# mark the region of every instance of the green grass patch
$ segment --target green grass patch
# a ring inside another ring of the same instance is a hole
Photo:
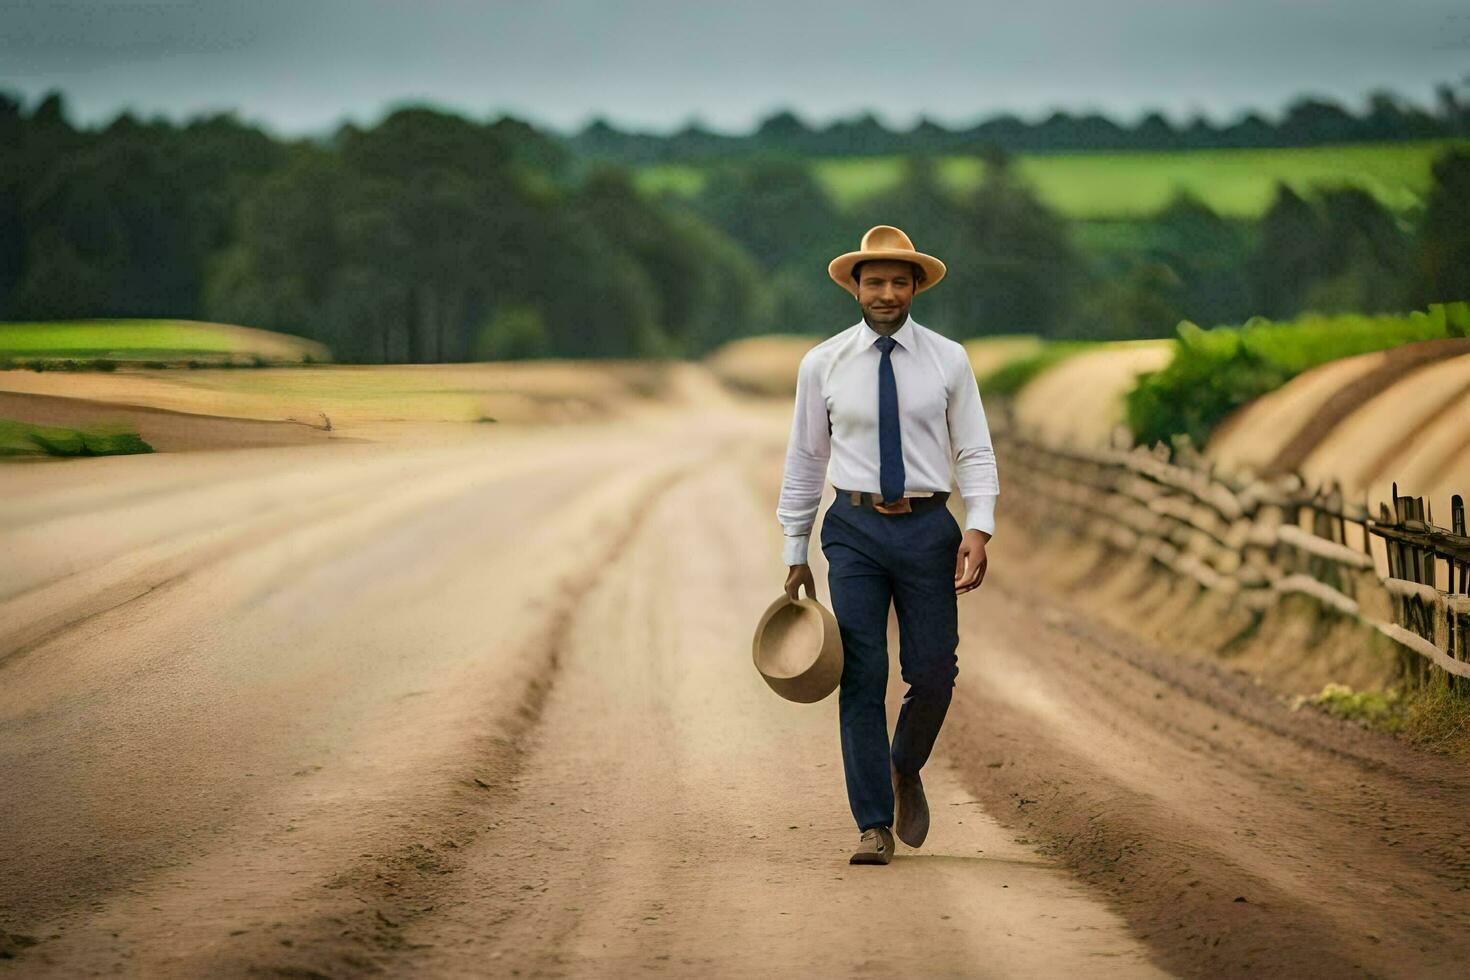
[[[1018,156],[1016,165],[1044,202],[1062,214],[1073,219],[1137,218],[1155,213],[1180,191],[1189,191],[1222,215],[1247,218],[1262,215],[1272,200],[1276,182],[1281,181],[1304,193],[1319,185],[1362,187],[1393,211],[1404,211],[1420,203],[1432,182],[1431,163],[1438,154],[1455,146],[1470,147],[1470,139],[1437,140],[1292,148],[1109,152]],[[820,158],[811,162],[814,175],[838,204],[845,207],[894,187],[904,176],[904,158],[896,156]],[[636,179],[643,189],[691,197],[701,191],[707,169],[701,165],[667,164],[640,168]],[[938,159],[939,179],[956,194],[969,193],[984,180],[984,163],[974,155],[951,155]]]
[[[1216,426],[1233,411],[1260,396],[1279,387],[1303,371],[1329,361],[1431,339],[1470,335],[1470,304],[1432,304],[1428,310],[1405,314],[1305,315],[1293,321],[1275,322],[1257,316],[1242,326],[1221,326],[1205,330],[1188,321],[1180,322],[1173,359],[1161,370],[1140,375],[1137,385],[1125,396],[1127,423],[1141,445],[1170,444],[1174,434],[1187,434],[1196,446],[1204,446]]]
[[[1403,728],[1406,716],[1405,695],[1398,688],[1386,692],[1370,691],[1353,691],[1347,684],[1329,683],[1315,695],[1298,696],[1292,704],[1294,709],[1306,704],[1317,708],[1334,717],[1357,722],[1365,726],[1390,731],[1398,731]]]
[[[1405,698],[1404,717],[1401,731],[1412,743],[1464,758],[1470,758],[1470,698],[1451,689],[1442,681],[1417,690]]]
[[[49,456],[93,456],[146,453],[155,451],[138,433],[123,426],[95,426],[84,429],[40,425],[20,421],[0,419],[0,457],[51,455]]]
[[[1329,683],[1316,695],[1298,696],[1292,703],[1293,710],[1307,704],[1335,717],[1354,722],[1370,729],[1396,733],[1412,744],[1463,758],[1470,758],[1470,698],[1450,688],[1442,679],[1422,687],[1395,687],[1385,691],[1354,691],[1347,685]]]
[[[1165,247],[1168,243],[1168,232],[1155,222],[1146,220],[1076,220],[1070,226],[1071,240],[1079,250],[1088,255],[1102,257],[1118,255],[1134,256]]]
[[[176,320],[120,319],[0,323],[0,364],[37,369],[110,370],[119,364],[220,365],[260,366],[330,361],[329,351],[320,343],[286,334],[233,325]]]

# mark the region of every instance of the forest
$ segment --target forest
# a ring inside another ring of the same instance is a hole
[[[1163,207],[1118,226],[1079,221],[1047,205],[1018,167],[1048,124],[1027,127],[1028,139],[1002,139],[996,130],[961,146],[908,135],[866,151],[902,153],[902,178],[872,194],[840,202],[813,172],[817,159],[844,151],[819,140],[786,142],[792,153],[732,151],[708,168],[696,194],[648,190],[638,180],[638,154],[605,153],[581,134],[567,138],[508,115],[484,122],[426,105],[402,105],[371,126],[345,124],[327,137],[284,139],[225,112],[178,122],[126,113],[92,129],[71,122],[63,93],[52,92],[28,106],[17,96],[0,94],[0,321],[170,316],[279,330],[325,343],[340,361],[425,363],[542,357],[695,357],[742,336],[771,333],[828,334],[857,319],[851,298],[826,280],[825,265],[875,223],[900,224],[920,247],[949,262],[948,281],[915,305],[915,318],[957,339],[1026,331],[1049,337],[1106,339],[1171,336],[1180,319],[1211,325],[1314,311],[1396,311],[1470,297],[1470,155],[1464,107],[1447,88],[1435,113],[1383,96],[1337,129],[1299,103],[1260,145],[1314,146],[1333,139],[1445,137],[1421,201],[1392,209],[1362,185],[1279,186],[1259,217],[1220,214],[1198,196],[1180,190]],[[940,162],[958,154],[974,158],[984,176],[962,192],[939,177]]]

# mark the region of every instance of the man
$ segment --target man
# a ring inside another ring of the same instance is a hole
[[[824,515],[820,544],[829,566],[828,583],[845,654],[839,693],[841,745],[849,804],[862,836],[851,864],[888,864],[894,850],[893,832],[910,847],[920,847],[929,827],[928,807],[920,777],[947,711],[957,670],[957,598],[983,581],[999,486],[993,448],[973,369],[963,346],[911,320],[908,309],[915,295],[936,285],[947,271],[941,260],[917,251],[901,229],[879,224],[863,235],[860,249],[832,260],[828,275],[856,297],[863,319],[808,351],[799,366],[795,408],[777,514],[785,535],[786,592],[795,600],[802,585],[815,598],[813,577],[806,557],[809,537],[828,475],[837,494]],[[898,617],[902,677],[909,686],[889,745],[885,700],[888,671],[887,625],[891,601]],[[952,466],[967,513],[963,530],[946,507]]]

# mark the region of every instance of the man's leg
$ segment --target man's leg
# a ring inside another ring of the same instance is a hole
[[[952,515],[942,507],[925,512],[905,530],[912,532],[906,548],[894,550],[893,598],[899,625],[901,674],[909,686],[898,715],[892,746],[893,764],[901,774],[915,775],[927,761],[950,704],[954,681],[957,675],[957,598],[954,593],[954,568],[962,533]]]
[[[893,824],[894,802],[889,765],[889,746],[885,700],[888,671],[887,623],[892,595],[887,570],[874,559],[874,540],[863,532],[861,511],[848,518],[834,518],[829,509],[821,531],[822,550],[828,561],[828,580],[833,612],[838,622],[845,656],[839,691],[841,745],[849,804],[860,830]]]

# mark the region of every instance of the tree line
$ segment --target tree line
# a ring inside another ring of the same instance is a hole
[[[1326,185],[1304,194],[1278,182],[1272,203],[1259,220],[1243,221],[1224,218],[1193,197],[1182,193],[1140,227],[1138,247],[1093,262],[1092,286],[1059,334],[1104,339],[1172,335],[1174,326],[1184,318],[1205,325],[1240,323],[1256,315],[1282,321],[1307,311],[1329,314],[1403,312],[1470,297],[1470,152],[1449,149],[1432,162],[1432,184],[1423,205],[1405,213],[1393,213],[1362,187]]]
[[[576,168],[561,142],[509,117],[485,124],[426,108],[404,108],[369,128],[345,125],[328,140],[281,141],[224,113],[177,124],[122,115],[95,131],[71,126],[61,96],[52,93],[27,112],[16,98],[0,97],[0,320],[145,316],[218,320],[281,330],[326,342],[341,361],[430,362],[521,356],[656,356],[702,352],[750,328],[759,318],[753,264],[741,248],[694,216],[644,199],[621,167]]]
[[[736,337],[773,332],[828,334],[859,318],[851,297],[828,282],[825,267],[875,223],[900,223],[919,246],[949,262],[948,281],[916,303],[915,318],[957,338],[1028,330],[1051,336],[1166,337],[1182,317],[1209,324],[1316,309],[1393,310],[1470,297],[1470,153],[1449,153],[1434,164],[1434,187],[1421,214],[1391,215],[1364,191],[1331,188],[1303,197],[1283,187],[1261,221],[1227,220],[1189,197],[1132,226],[1125,247],[1099,248],[1038,199],[999,146],[984,149],[987,180],[959,195],[940,183],[931,157],[915,154],[899,184],[851,207],[838,207],[802,161],[763,159],[717,166],[694,198],[641,193],[625,166],[581,159],[559,139],[509,116],[485,123],[424,107],[401,108],[370,127],[346,125],[326,139],[283,141],[223,113],[179,123],[122,115],[96,130],[71,125],[59,94],[30,107],[0,94],[0,320],[176,316],[257,326],[321,340],[344,362],[435,362],[528,357],[696,357]]]
[[[767,161],[714,169],[692,206],[746,247],[761,264],[775,299],[773,328],[808,333],[858,319],[845,294],[821,290],[813,275],[830,257],[855,248],[859,231],[877,223],[900,223],[920,249],[947,259],[946,283],[916,301],[915,318],[956,338],[1029,331],[1056,338],[1127,339],[1170,336],[1183,318],[1205,324],[1238,323],[1257,315],[1286,319],[1301,312],[1392,312],[1470,297],[1470,151],[1446,151],[1432,165],[1433,184],[1422,209],[1399,216],[1361,188],[1326,186],[1304,195],[1281,183],[1261,220],[1228,219],[1189,194],[1180,194],[1152,217],[1120,224],[1128,239],[1122,246],[1088,243],[1081,222],[1070,222],[1047,207],[1017,173],[1012,157],[996,147],[984,152],[987,178],[969,193],[952,192],[940,179],[931,157],[908,157],[903,178],[891,188],[846,210],[838,209],[805,165],[792,161]]]
[[[1099,113],[1074,114],[1060,109],[1032,123],[1010,113],[999,113],[967,127],[950,128],[925,117],[908,130],[889,129],[870,111],[821,126],[811,126],[789,109],[777,110],[760,121],[752,133],[741,135],[716,132],[695,121],[668,135],[620,129],[600,116],[565,140],[579,157],[633,164],[672,162],[702,163],[775,156],[796,158],[885,155],[970,153],[994,146],[1012,153],[1043,153],[1112,150],[1170,150],[1315,146],[1338,143],[1419,140],[1470,135],[1470,74],[1463,84],[1438,84],[1433,107],[1425,107],[1388,90],[1372,91],[1357,111],[1331,98],[1305,95],[1289,103],[1277,120],[1253,110],[1222,126],[1197,113],[1181,127],[1157,111],[1147,112],[1131,126]]]

